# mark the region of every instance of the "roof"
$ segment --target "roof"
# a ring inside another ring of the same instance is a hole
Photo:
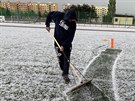
[[[131,15],[128,15],[116,14],[115,17],[135,17]]]

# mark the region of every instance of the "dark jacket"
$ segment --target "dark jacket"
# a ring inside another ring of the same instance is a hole
[[[45,25],[46,23],[46,27],[50,27],[50,22],[51,24],[52,20],[54,21],[55,25],[54,37],[55,37],[59,44],[65,48],[67,47],[67,48],[72,46],[72,42],[75,34],[76,28],[76,22],[69,22],[69,19],[77,19],[75,11],[71,10],[73,11],[70,11],[66,13],[61,12],[57,11],[58,12],[53,11],[55,12],[50,12],[47,17],[46,21]],[[56,43],[55,44],[56,46]]]

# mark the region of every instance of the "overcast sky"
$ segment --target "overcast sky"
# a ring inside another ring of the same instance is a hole
[[[46,2],[46,3],[50,2],[54,2],[59,4],[59,11],[61,9],[62,5],[63,4],[67,3],[76,4],[85,4],[83,3],[93,5],[97,6],[95,5],[100,6],[107,6],[109,2],[109,0],[19,0],[22,2],[26,2],[30,1],[35,2]],[[116,0],[116,13],[121,14],[130,14],[135,15],[135,0]],[[0,0],[3,1],[9,1],[7,0]],[[9,0],[12,1],[18,1],[16,0]]]

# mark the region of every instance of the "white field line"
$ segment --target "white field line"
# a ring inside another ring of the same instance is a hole
[[[116,77],[116,73],[115,75],[116,71],[117,65],[116,67],[117,63],[117,62],[120,57],[120,56],[119,54],[115,61],[113,66],[112,73],[112,77],[113,89],[114,93],[115,101],[119,101],[119,96],[118,91]]]
[[[99,58],[100,54],[99,54],[93,58],[89,63],[83,72],[83,76],[85,74],[87,69],[88,69],[91,64],[91,62],[92,64],[94,60],[95,61],[98,56]]]

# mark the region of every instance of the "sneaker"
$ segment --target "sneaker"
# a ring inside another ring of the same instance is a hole
[[[68,84],[70,81],[69,77],[67,76],[69,75],[64,75],[63,78],[66,84]]]

